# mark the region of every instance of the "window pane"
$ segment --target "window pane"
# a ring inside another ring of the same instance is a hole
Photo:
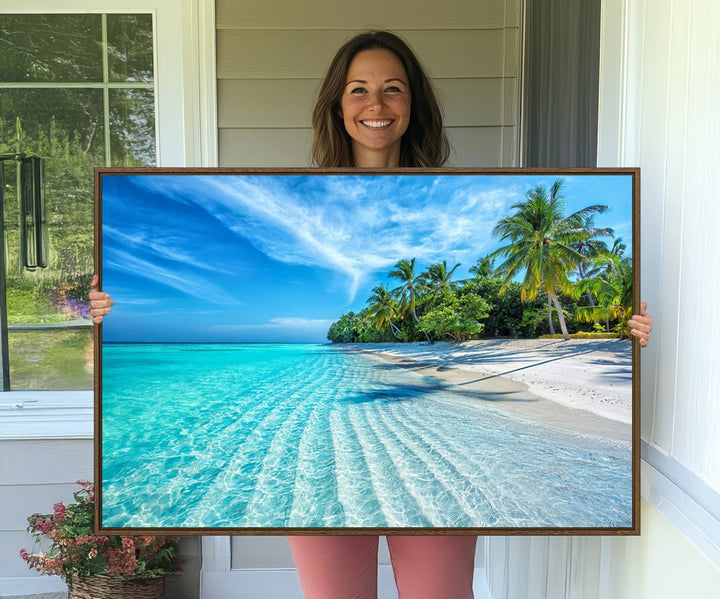
[[[138,15],[118,15],[112,14],[107,16],[109,76],[109,80],[115,82],[153,82],[153,46],[152,15],[148,14]]]
[[[154,90],[140,89],[125,90],[113,89],[110,93],[110,133],[112,166],[134,167],[153,166],[156,161],[154,98]]]
[[[11,389],[92,389],[92,328],[88,313],[87,298],[94,269],[94,166],[106,166],[106,147],[110,149],[113,165],[146,166],[155,165],[155,128],[154,91],[150,89],[109,89],[109,109],[104,102],[104,89],[61,88],[62,82],[102,82],[102,17],[97,15],[0,15],[0,47],[3,51],[0,82],[55,82],[53,88],[37,89],[7,88],[0,90],[0,153],[22,152],[44,158],[44,182],[49,254],[48,267],[27,270],[22,263],[17,168],[16,160],[1,162],[4,175],[2,207],[5,225]],[[108,37],[112,40],[109,56],[114,79],[153,82],[152,16],[108,15]],[[106,118],[110,120],[110,132],[105,129]]]
[[[15,151],[18,136],[16,122],[20,118],[20,151],[38,155],[45,159],[45,197],[49,247],[49,263],[47,268],[28,271],[21,264],[19,220],[15,161],[4,162],[5,183],[4,212],[6,235],[8,320],[11,327],[10,345],[11,389],[45,389],[92,388],[92,381],[83,370],[88,361],[86,343],[78,340],[88,338],[90,331],[11,332],[13,325],[66,323],[87,318],[87,295],[93,270],[94,228],[93,167],[104,162],[103,104],[102,90],[13,89],[4,91],[0,105],[0,152]]]
[[[103,82],[102,55],[101,16],[96,14],[48,15],[27,14],[21,15],[0,15],[0,82]]]
[[[20,124],[20,151],[45,158],[45,198],[50,249],[49,268],[31,272],[23,269],[20,260],[20,240],[17,192],[15,182],[16,163],[10,160],[5,163],[6,183],[4,208],[8,279],[14,281],[31,280],[47,291],[62,282],[67,285],[76,283],[78,278],[92,271],[94,210],[93,167],[104,163],[103,118],[102,90],[55,89],[29,90],[14,89],[5,91],[0,102],[0,152],[15,151],[18,137],[16,123]],[[36,323],[49,321],[34,319],[14,322]]]
[[[65,151],[76,150],[93,157],[88,165],[102,164],[104,160],[104,136],[103,95],[101,89],[3,89],[0,93],[0,152],[15,151],[17,142],[16,119],[19,118],[22,131],[21,150],[34,153],[46,158],[52,155],[62,157]]]
[[[60,330],[9,332],[9,352],[12,361],[11,370],[11,388],[15,390],[28,389],[57,390],[93,389],[93,333],[92,328],[77,330]]]

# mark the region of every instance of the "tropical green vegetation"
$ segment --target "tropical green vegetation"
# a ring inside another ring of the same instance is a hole
[[[621,239],[614,239],[612,229],[595,227],[593,218],[607,210],[607,206],[594,204],[566,215],[562,179],[557,179],[549,190],[541,185],[529,190],[523,201],[512,205],[513,213],[498,220],[492,232],[503,245],[468,269],[473,278],[453,280],[460,263],[450,267],[446,260],[432,264],[420,272],[415,258],[401,258],[388,274],[388,279],[396,279],[399,284],[392,289],[387,283],[376,286],[362,311],[343,314],[329,329],[327,336],[331,342],[366,342],[438,340],[460,341],[484,337],[525,337],[554,336],[557,325],[563,339],[624,336],[628,334],[627,321],[632,313],[632,265]]]

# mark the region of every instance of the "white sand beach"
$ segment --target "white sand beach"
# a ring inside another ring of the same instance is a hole
[[[551,425],[588,433],[629,440],[632,411],[632,354],[630,342],[617,340],[491,339],[454,343],[394,343],[360,344],[351,346],[402,366],[478,392],[484,399],[497,402],[497,407]]]

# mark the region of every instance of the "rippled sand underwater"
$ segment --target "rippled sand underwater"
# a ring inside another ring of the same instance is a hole
[[[477,395],[375,358],[333,346],[306,344],[103,344],[102,467],[103,526],[114,527],[631,527],[631,444],[557,430],[506,414]]]

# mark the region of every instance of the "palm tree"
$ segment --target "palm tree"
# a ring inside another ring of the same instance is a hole
[[[576,272],[579,282],[582,282],[594,278],[599,274],[600,268],[595,260],[598,256],[607,251],[607,243],[597,238],[603,236],[612,236],[614,231],[610,228],[594,228],[594,221],[595,214],[589,214],[583,221],[582,225],[585,235],[572,244],[573,248],[584,257],[583,261],[578,265]],[[591,307],[595,305],[593,295],[587,287],[585,291]]]
[[[627,321],[632,314],[632,305],[633,295],[632,290],[633,276],[631,259],[607,252],[604,256],[599,259],[600,264],[606,267],[605,272],[600,276],[587,282],[587,287],[597,296],[599,306],[579,308],[575,317],[581,321],[589,322],[604,318],[609,329],[609,319],[616,319],[620,321],[618,327],[621,334],[627,333]]]
[[[610,255],[621,257],[624,253],[628,246],[623,242],[621,237],[619,237],[614,239],[613,244],[609,251]]]
[[[479,279],[489,277],[493,275],[494,267],[494,260],[488,255],[483,258],[479,258],[477,262],[474,266],[470,267],[469,272],[475,275],[475,279]]]
[[[394,291],[400,299],[403,309],[410,312],[416,324],[419,323],[416,308],[423,283],[421,276],[416,276],[414,271],[415,265],[415,257],[410,260],[404,259],[400,261],[395,265],[395,269],[389,273],[389,276],[400,280],[403,284]]]
[[[443,262],[430,265],[425,272],[421,276],[424,288],[434,297],[440,296],[448,289],[452,288],[452,278],[454,271],[460,266],[459,262],[448,271],[447,263],[444,259]]]
[[[368,307],[364,307],[357,316],[357,323],[358,332],[361,334],[365,333],[373,324],[373,320]]]
[[[568,216],[563,215],[564,199],[561,194],[564,179],[556,179],[549,192],[544,186],[538,186],[528,192],[525,201],[512,205],[517,212],[511,216],[504,217],[494,226],[493,233],[509,243],[490,254],[491,257],[502,256],[507,259],[495,270],[505,278],[506,284],[524,270],[524,276],[521,286],[521,300],[534,299],[540,290],[547,293],[556,310],[564,339],[570,339],[557,292],[569,293],[573,287],[567,276],[583,261],[583,256],[573,248],[573,244],[589,236],[583,225],[588,216],[606,211],[608,206],[592,205],[575,212]]]
[[[627,246],[622,242],[622,238],[615,238],[612,247],[608,250],[606,247],[595,255],[593,264],[586,270],[576,284],[578,289],[578,293],[587,292],[588,296],[592,299],[594,291],[591,290],[602,286],[602,284],[592,282],[597,278],[607,281],[613,277],[613,271],[618,270],[618,260],[622,259]],[[610,332],[610,327],[609,323],[611,315],[605,311],[605,326],[607,331]],[[590,307],[595,308],[595,302],[590,300]]]
[[[388,325],[394,337],[399,337],[401,332],[399,328],[394,324],[393,319],[397,315],[398,307],[392,293],[387,287],[387,285],[381,285],[374,288],[370,297],[367,301],[369,305],[367,309],[377,330],[384,330]]]

